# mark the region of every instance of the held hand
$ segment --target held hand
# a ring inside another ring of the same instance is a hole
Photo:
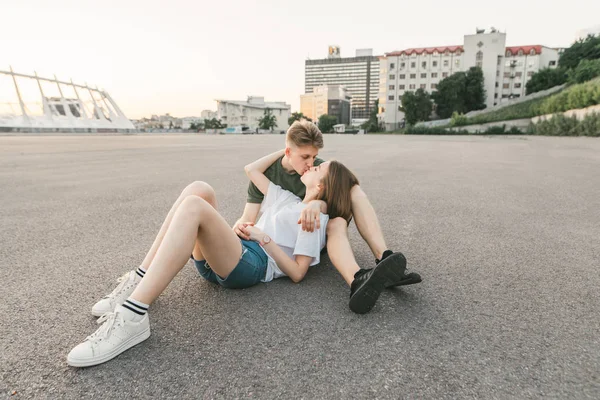
[[[234,225],[232,229],[238,236],[239,237],[245,240],[250,240],[250,238],[241,230],[249,226],[253,226],[255,224],[252,222],[243,222],[239,219]]]
[[[298,224],[302,224],[302,230],[305,231],[312,232],[316,229],[320,229],[320,204],[317,202],[310,202],[308,206],[305,207],[301,214]]]
[[[252,225],[248,225],[245,226],[240,228],[240,229],[244,235],[245,235],[250,239],[245,239],[248,240],[254,241],[256,242],[260,242],[264,236],[265,234],[258,228]]]

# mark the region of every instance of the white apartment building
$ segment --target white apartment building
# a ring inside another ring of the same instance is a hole
[[[340,85],[322,85],[314,88],[312,93],[304,94],[300,96],[300,110],[302,114],[316,122],[320,116],[326,114],[338,117],[338,123],[349,125],[351,120],[351,98],[346,88]]]
[[[201,113],[201,118],[204,119],[212,119],[217,117],[217,112],[215,111],[207,110],[203,110]]]
[[[558,49],[551,48],[539,45],[531,46],[515,46],[506,48],[501,97],[501,101],[526,95],[526,84],[533,74],[541,69],[557,67],[560,54]]]
[[[380,60],[380,83],[379,104],[380,120],[384,123],[387,130],[397,129],[404,118],[404,113],[400,111],[402,95],[407,91],[415,91],[420,88],[430,93],[436,91],[439,81],[457,72],[465,71],[474,66],[480,67],[483,72],[487,107],[491,107],[507,99],[525,95],[525,84],[533,73],[543,68],[556,68],[559,50],[541,46],[526,46],[506,47],[506,34],[493,29],[487,33],[479,29],[476,34],[464,36],[463,45],[417,48],[387,53]]]
[[[236,127],[240,127],[255,131],[259,125],[259,120],[263,117],[265,110],[269,109],[276,118],[277,127],[273,130],[278,131],[285,131],[289,128],[288,120],[290,113],[291,106],[283,102],[265,102],[264,97],[248,96],[247,101],[225,100],[217,100],[217,117],[223,124],[227,124],[228,128]]]

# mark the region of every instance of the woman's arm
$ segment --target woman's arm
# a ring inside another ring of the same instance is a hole
[[[252,240],[260,243],[267,253],[274,259],[278,266],[293,282],[297,283],[302,280],[307,272],[313,257],[298,255],[292,259],[272,240],[268,243],[264,243],[265,233],[255,226],[245,226],[247,227],[241,228],[242,232]]]
[[[270,181],[264,174],[267,168],[270,166],[285,154],[285,150],[280,150],[278,151],[263,157],[245,166],[244,169],[246,173],[249,178],[264,195],[268,194],[267,193]]]

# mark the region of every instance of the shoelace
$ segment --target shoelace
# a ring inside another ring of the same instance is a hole
[[[91,341],[96,343],[108,337],[116,322],[118,327],[124,323],[123,315],[113,312],[107,312],[100,317],[96,323],[103,325],[99,328],[91,335],[86,338],[87,341]]]
[[[109,294],[104,297],[106,298],[112,298],[118,296],[127,286],[130,281],[132,281],[132,275],[135,273],[129,272],[128,273],[124,275],[117,279],[117,282],[119,282],[119,285]]]

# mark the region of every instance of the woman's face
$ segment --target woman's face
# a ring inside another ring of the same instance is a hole
[[[309,189],[316,188],[322,181],[328,173],[329,166],[330,162],[325,162],[317,166],[312,167],[309,169],[302,175],[301,180],[305,185]]]

